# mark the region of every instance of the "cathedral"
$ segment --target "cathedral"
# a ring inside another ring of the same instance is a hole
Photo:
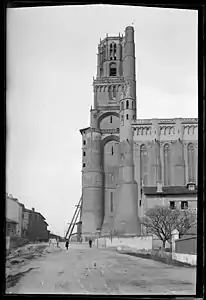
[[[131,236],[140,235],[140,214],[139,203],[141,187],[150,186],[156,187],[160,182],[163,187],[176,186],[186,186],[189,182],[197,183],[197,148],[198,120],[193,118],[153,119],[138,119],[136,112],[136,89],[134,29],[131,25],[125,28],[125,35],[107,36],[98,44],[97,65],[97,74],[93,82],[94,101],[90,111],[90,126],[80,130],[82,137],[82,208],[81,212],[82,232],[82,238],[94,236],[96,232],[101,232],[101,235],[108,235],[112,230],[114,235],[119,234]]]

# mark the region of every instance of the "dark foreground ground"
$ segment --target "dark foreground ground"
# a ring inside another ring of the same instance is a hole
[[[49,252],[45,247],[43,252],[38,254],[34,259],[23,261],[10,266],[9,275],[7,278],[7,293],[48,294],[107,294],[121,295],[122,294],[174,294],[195,295],[195,288],[196,268],[192,268],[169,265],[149,259],[145,259],[124,254],[120,254],[114,251],[102,250],[94,248],[90,249],[87,244],[72,244],[67,252],[64,248],[64,243],[59,250],[51,245]],[[23,255],[19,256],[20,261]]]

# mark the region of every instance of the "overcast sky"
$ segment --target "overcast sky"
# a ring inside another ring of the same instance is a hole
[[[7,192],[18,198],[28,209],[33,207],[44,215],[52,231],[64,235],[65,223],[70,221],[81,195],[81,136],[79,129],[89,126],[89,110],[93,100],[92,77],[96,76],[97,48],[100,38],[104,38],[106,34],[117,35],[124,32],[126,26],[133,24],[135,31],[137,87],[137,117],[143,118],[197,117],[197,26],[198,22],[197,11],[156,8],[101,5],[94,6],[72,6],[8,9],[7,28]]]

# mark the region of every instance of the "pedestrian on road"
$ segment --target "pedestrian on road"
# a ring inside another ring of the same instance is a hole
[[[69,242],[67,239],[65,246],[68,251]]]
[[[91,249],[92,245],[92,241],[93,240],[89,239],[89,246]]]

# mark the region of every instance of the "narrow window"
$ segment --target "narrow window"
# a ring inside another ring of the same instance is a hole
[[[116,76],[116,64],[115,63],[111,63],[110,66],[110,70],[109,75],[112,76]]]
[[[132,109],[134,109],[134,102],[132,100]]]
[[[175,202],[174,201],[170,201],[170,209],[175,209]]]
[[[124,104],[125,103],[121,102],[121,110],[125,109],[124,108]]]
[[[113,147],[112,145],[111,151],[112,155],[114,154]]]
[[[128,113],[126,116],[127,121],[129,118]]]
[[[126,104],[126,109],[130,108],[129,107],[129,101],[127,99]]]
[[[141,206],[141,201],[140,199],[139,206]]]
[[[185,210],[188,209],[188,201],[181,201],[181,210]]]
[[[86,166],[84,162],[83,165],[84,168]]]
[[[86,141],[84,139],[83,144],[84,145],[86,145]]]
[[[84,150],[83,155],[84,156],[86,156],[86,152]]]
[[[112,123],[112,116],[110,116],[110,123]]]
[[[125,120],[124,119],[124,116],[122,114],[121,116],[121,121]]]
[[[113,212],[113,192],[110,192],[110,211]]]

